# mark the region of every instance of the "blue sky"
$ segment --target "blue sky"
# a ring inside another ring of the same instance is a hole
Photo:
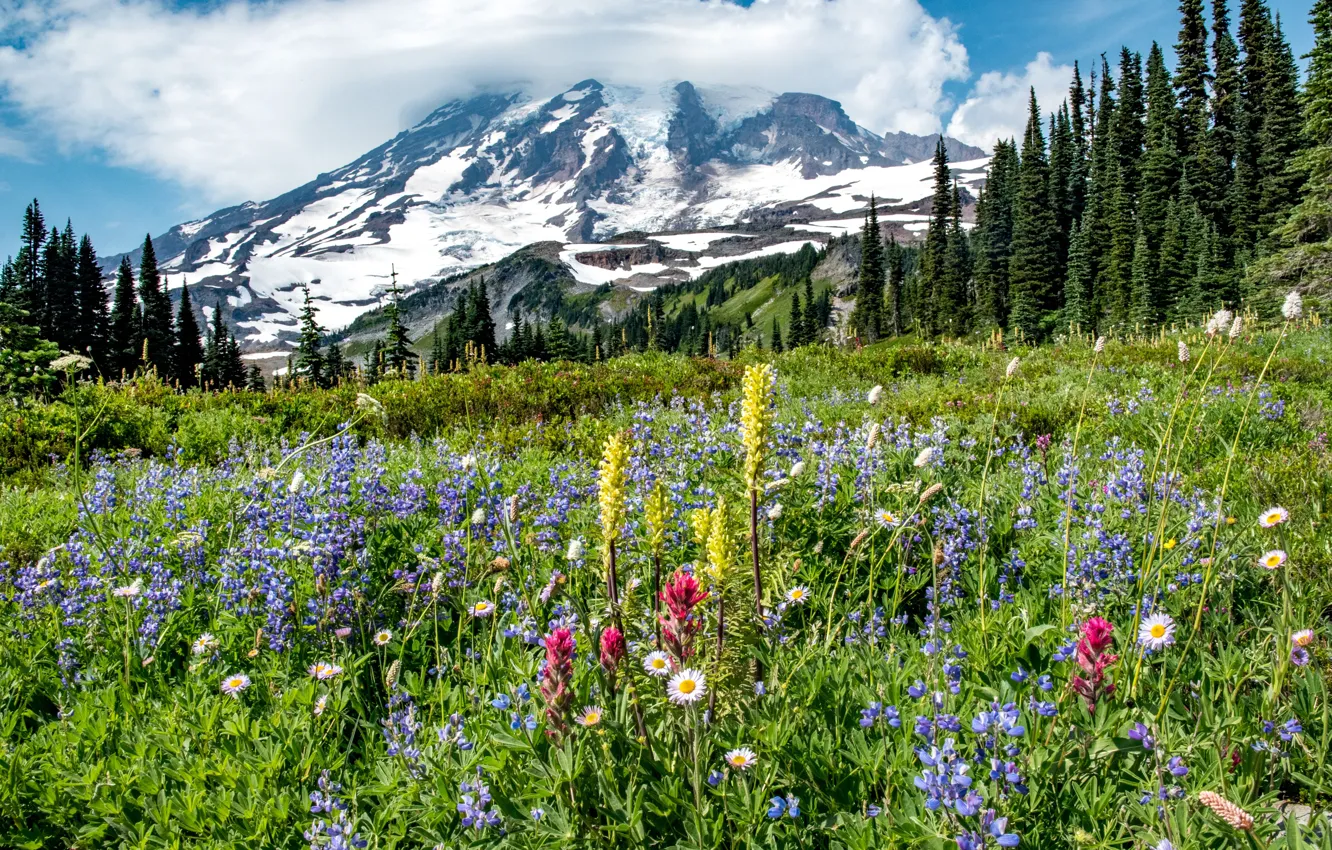
[[[168,8],[156,0],[90,0],[73,17],[53,18],[51,9],[74,0],[22,0],[0,6],[0,81],[0,258],[16,250],[19,220],[27,200],[38,197],[48,218],[90,233],[100,253],[115,253],[182,221],[245,199],[263,200],[354,158],[420,117],[430,106],[471,86],[497,83],[493,67],[523,64],[532,53],[545,57],[523,68],[526,78],[554,84],[585,75],[612,76],[632,64],[644,78],[710,78],[780,90],[802,89],[840,98],[854,119],[877,131],[896,129],[923,132],[933,121],[978,143],[1018,125],[1028,84],[1056,96],[1074,59],[1087,63],[1123,44],[1145,51],[1154,38],[1169,50],[1178,31],[1178,10],[1162,0],[918,0],[868,0],[829,0],[846,10],[811,11],[797,0],[759,0],[750,10],[687,9],[675,0],[551,0],[567,12],[564,30],[547,15],[508,27],[505,13],[519,21],[528,0],[433,0],[470,20],[471,33],[486,33],[474,56],[443,65],[437,54],[462,54],[464,47],[446,43],[457,22],[419,23],[426,0],[343,0],[335,12],[326,0],[277,0],[247,7],[214,0],[177,0]],[[1298,55],[1310,47],[1306,0],[1271,0]],[[660,55],[627,52],[645,31],[656,45],[688,38]],[[728,68],[734,31],[755,45]],[[683,32],[702,28],[717,32],[713,47]],[[355,37],[382,22],[385,36]],[[864,43],[859,53],[847,47],[851,31]],[[368,70],[349,71],[348,54]],[[401,10],[396,23],[383,9]]]

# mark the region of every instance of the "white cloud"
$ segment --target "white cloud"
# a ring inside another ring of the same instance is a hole
[[[25,162],[34,162],[26,142],[22,139],[12,135],[0,127],[0,158],[10,158]]]
[[[1029,111],[1029,92],[1034,87],[1042,116],[1048,116],[1066,99],[1073,72],[1071,65],[1054,65],[1051,54],[1042,51],[1020,74],[993,71],[982,74],[965,100],[954,113],[948,127],[948,134],[964,142],[988,149],[998,140],[1012,138],[1021,140]]]
[[[444,101],[483,88],[530,84],[553,93],[586,77],[637,86],[684,78],[703,84],[756,85],[778,91],[810,91],[840,100],[855,120],[876,130],[937,131],[946,104],[942,84],[967,76],[967,54],[950,22],[929,17],[917,0],[758,0],[748,9],[720,0],[295,0],[270,5],[235,1],[206,13],[168,9],[161,0],[45,0],[42,15],[15,26],[26,30],[26,49],[0,48],[0,87],[28,121],[72,149],[103,149],[112,161],[179,182],[219,202],[266,198],[345,163],[386,140]]]

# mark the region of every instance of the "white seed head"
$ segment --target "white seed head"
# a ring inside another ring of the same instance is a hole
[[[867,396],[867,401],[870,405],[874,405],[878,403],[883,393],[883,387],[880,385],[875,385],[869,392]]]
[[[1094,345],[1094,353],[1099,354],[1104,351],[1107,341],[1105,336],[1099,336]]]
[[[1020,363],[1020,358],[1014,357],[1009,363],[1006,370],[1006,378],[1012,378],[1017,371]]]
[[[912,464],[917,468],[922,468],[931,463],[935,457],[937,450],[935,447],[930,446],[921,450]]]
[[[797,461],[790,469],[788,477],[791,478],[796,478],[802,475],[805,471],[806,465],[804,461]]]
[[[1178,359],[1181,364],[1189,362],[1190,358],[1190,353],[1186,344],[1182,340],[1178,342]]]
[[[569,541],[566,553],[566,560],[571,561],[577,561],[583,559],[585,552],[585,547],[583,541],[577,537]]]
[[[1243,317],[1236,315],[1231,325],[1229,332],[1229,337],[1232,341],[1238,338],[1241,334],[1243,330]]]
[[[1281,309],[1284,317],[1288,320],[1292,321],[1300,318],[1303,313],[1303,306],[1302,299],[1298,291],[1291,290],[1287,295]]]
[[[866,444],[867,449],[872,450],[877,444],[879,437],[881,428],[879,423],[873,423],[870,428]]]
[[[304,472],[300,469],[297,469],[290,481],[287,489],[289,493],[293,495],[299,492],[305,480]]]

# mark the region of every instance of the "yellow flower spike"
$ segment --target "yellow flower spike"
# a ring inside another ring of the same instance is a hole
[[[741,412],[741,425],[742,441],[745,452],[745,480],[751,491],[757,489],[767,450],[767,444],[772,424],[771,402],[775,387],[775,372],[770,364],[758,364],[746,368],[743,384]]]
[[[668,510],[668,497],[666,488],[659,478],[647,497],[645,507],[646,519],[648,527],[648,541],[651,552],[655,555],[660,555],[664,548]]]
[[[706,549],[711,536],[712,512],[706,508],[701,508],[693,511],[690,516],[690,521],[694,536],[694,541],[706,554]]]
[[[709,574],[720,585],[733,561],[733,557],[726,511],[724,500],[719,499],[717,507],[712,511],[706,548]]]
[[[602,539],[607,544],[617,543],[625,518],[624,502],[627,466],[629,461],[630,443],[625,434],[616,432],[606,441],[602,460],[599,466],[599,499]]]

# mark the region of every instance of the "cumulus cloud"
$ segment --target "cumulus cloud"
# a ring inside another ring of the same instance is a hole
[[[999,139],[1022,139],[1028,113],[1029,94],[1033,86],[1043,115],[1049,115],[1066,99],[1073,72],[1071,65],[1054,65],[1050,53],[1042,52],[1019,73],[993,71],[982,74],[963,103],[955,110],[948,127],[948,134],[964,142],[988,149]]]
[[[444,101],[485,89],[531,88],[553,94],[587,77],[636,86],[686,78],[703,84],[754,85],[777,91],[810,91],[840,100],[851,116],[871,129],[934,133],[947,106],[944,83],[967,78],[967,55],[951,22],[929,16],[916,0],[759,0],[747,8],[722,0],[307,0],[260,4],[236,0],[204,12],[175,9],[158,0],[18,0],[20,13],[9,18],[24,47],[0,47],[0,88],[28,121],[68,147],[106,151],[112,161],[176,181],[220,202],[266,198],[349,161],[381,143]]]

